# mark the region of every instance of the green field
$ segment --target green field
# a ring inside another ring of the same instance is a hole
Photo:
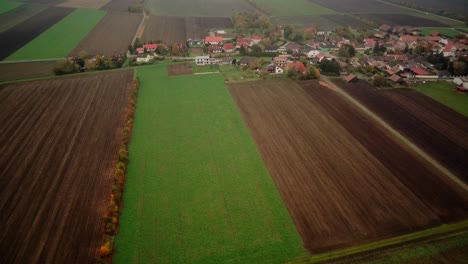
[[[10,56],[6,60],[10,61],[55,58],[61,58],[66,57],[95,26],[102,18],[106,13],[106,11],[86,9],[77,9],[69,15],[33,40]],[[104,38],[102,41],[106,41]]]
[[[21,5],[23,4],[19,2],[17,2],[6,0],[0,0],[0,14],[4,13],[17,7]]]
[[[243,11],[250,12],[255,12],[256,8],[249,3],[248,0],[191,0],[190,1],[184,0],[173,0],[169,1],[165,0],[146,0],[145,5],[146,9],[155,15],[168,16],[184,16],[207,17],[230,17],[235,14]]]
[[[429,96],[468,117],[468,94],[459,94],[452,91],[456,84],[449,82],[442,81],[440,82],[427,82],[414,88],[423,93],[428,96]]]
[[[333,14],[337,12],[319,5],[307,0],[294,0],[290,1],[274,0],[249,0],[253,3],[267,13],[272,16],[301,16],[316,15]]]
[[[284,204],[228,91],[220,74],[167,77],[166,65],[157,65],[137,69],[141,83],[130,152],[130,160],[125,188],[122,212],[119,225],[119,233],[116,237],[114,263],[281,263],[305,254],[301,240]]]
[[[452,38],[459,34],[460,32],[452,28],[423,28],[422,27],[421,32],[424,36],[428,36],[429,35],[434,31],[440,32],[441,34],[449,37]]]

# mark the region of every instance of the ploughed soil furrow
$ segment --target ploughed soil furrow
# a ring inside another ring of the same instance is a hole
[[[71,13],[75,9],[59,7],[50,7],[45,10],[17,25],[1,33],[0,34],[0,60],[3,60],[25,45],[55,24]]]
[[[313,98],[313,102],[319,104],[358,141],[362,145],[388,169],[392,172],[394,176],[426,204],[440,219],[443,223],[464,220],[468,215],[467,195],[454,183],[420,158],[407,147],[403,146],[398,142],[382,127],[378,125],[369,117],[353,106],[337,93],[323,87],[316,81],[308,81],[299,83],[309,95]]]
[[[400,160],[406,166],[412,165],[395,155],[395,162],[386,160],[375,154],[376,148],[369,150],[346,128],[341,125],[320,103],[308,94],[296,83],[286,80],[253,82],[230,85],[229,89],[285,202],[303,240],[306,248],[315,253],[344,248],[395,236],[439,225],[445,221],[460,219],[467,214],[466,199],[457,189],[450,189],[450,183],[446,183],[422,164],[416,165],[432,174],[430,184],[442,183],[442,188],[454,193],[439,197],[442,201],[431,198],[424,199],[427,189],[411,190],[414,178],[402,181],[403,169],[391,171]],[[387,137],[371,136],[369,145],[378,147],[382,143],[380,151],[385,152],[391,143]],[[444,210],[443,205],[453,199],[454,204]],[[370,121],[371,131],[382,132]],[[418,162],[417,158],[408,153],[406,157]],[[364,116],[360,122],[367,122]],[[397,154],[399,150],[389,149]],[[351,131],[363,128],[358,126]]]
[[[413,100],[414,94],[409,97],[402,95],[405,91],[381,91],[376,89],[369,83],[362,81],[355,83],[346,83],[341,80],[335,80],[335,82],[354,98],[385,120],[390,125],[434,158],[440,162],[466,183],[468,183],[468,147],[468,134],[466,131],[466,118],[460,117],[460,114],[450,110],[436,101],[432,101],[432,106],[433,110],[429,111],[423,109],[431,108],[426,102],[422,106],[418,103],[423,100]],[[426,96],[420,93],[421,98]],[[462,128],[457,128],[459,123]]]
[[[23,83],[0,86],[0,120],[4,126],[0,127],[0,152],[5,153],[0,158],[0,227],[3,231],[0,235],[0,256],[5,263],[90,263],[94,261],[96,250],[102,238],[102,217],[106,208],[111,190],[112,178],[124,122],[129,93],[129,86],[133,76],[133,71],[119,71],[117,72]]]

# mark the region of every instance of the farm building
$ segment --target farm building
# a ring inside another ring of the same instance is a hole
[[[212,65],[216,64],[216,60],[213,58],[208,57],[210,56],[197,56],[196,58],[195,56],[195,61],[196,65],[202,66],[205,65]]]
[[[148,63],[151,59],[155,58],[149,54],[138,54],[137,57],[137,63]]]
[[[224,52],[230,53],[235,51],[235,47],[233,43],[225,43],[223,47]]]
[[[239,49],[243,46],[245,48],[250,47],[254,44],[253,43],[252,39],[246,38],[241,38],[237,40],[237,43],[236,48]]]
[[[152,52],[156,51],[156,50],[158,46],[158,44],[147,44],[143,45],[143,48],[146,49],[147,52]]]
[[[393,75],[389,78],[393,83],[399,84],[403,84],[404,82],[403,78],[402,78],[399,76],[395,74]]]
[[[215,45],[210,45],[209,47],[209,51],[214,54],[217,54],[222,53],[223,49],[221,46]]]
[[[273,61],[274,61],[275,66],[277,66],[283,68],[285,67],[288,61],[288,57],[284,56],[278,56],[276,57],[275,57]]]
[[[221,44],[223,41],[223,37],[221,36],[206,36],[205,39],[205,44],[209,44],[216,45]]]
[[[251,38],[254,44],[259,44],[262,39],[263,38],[259,35],[252,35],[252,36]]]
[[[417,67],[412,67],[414,68],[410,68],[410,71],[415,75],[428,75],[430,74],[426,71],[422,69]]]

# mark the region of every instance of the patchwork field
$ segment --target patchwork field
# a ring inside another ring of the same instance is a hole
[[[467,184],[468,180],[468,167],[464,165],[468,164],[468,118],[454,111],[442,104],[413,90],[404,89],[380,90],[375,89],[371,84],[363,81],[353,84],[345,84],[344,81],[336,80],[338,84],[346,89],[346,92],[382,118],[394,128],[408,138],[414,143],[444,165]]]
[[[21,23],[1,33],[0,34],[0,60],[3,60],[45,31],[72,12],[74,9],[57,7],[51,7],[35,15]]]
[[[100,10],[84,9],[76,9],[75,11],[53,26],[23,47],[7,58],[8,61],[56,58],[62,58],[67,56],[80,42],[95,26],[102,18],[105,14],[105,12]]]
[[[466,193],[444,176],[439,174],[432,166],[419,159],[409,148],[403,146],[366,115],[356,110],[335,93],[314,81],[301,83],[302,87],[288,80],[274,80],[230,85],[229,88],[246,123],[302,237],[305,247],[314,253],[349,247],[423,229],[441,224],[465,219],[468,214]]]
[[[123,54],[126,52],[134,37],[142,18],[142,14],[136,14],[117,12],[109,12],[79,44],[69,55],[78,55],[80,51],[87,51],[89,55],[105,54],[103,55],[119,54]]]
[[[24,4],[24,5],[4,13],[0,15],[0,33],[5,31],[30,18],[39,13],[43,11],[47,8],[45,5],[28,4]]]
[[[307,0],[286,1],[276,0],[249,0],[261,9],[266,13],[271,16],[298,16],[315,15],[332,14],[336,12],[323,6],[319,5]]]
[[[60,6],[74,8],[80,8],[95,9],[99,9],[107,4],[113,0],[69,0],[65,2],[57,6]]]
[[[0,235],[0,255],[3,263],[67,263],[71,260],[78,263],[94,263],[96,250],[102,239],[102,218],[108,204],[126,111],[129,94],[129,85],[133,77],[133,71],[116,71],[106,73],[13,84],[0,86],[0,120],[3,124],[0,128],[0,150],[2,154],[0,158],[0,225],[2,231]]]
[[[451,82],[427,82],[415,87],[415,89],[424,94],[436,100],[454,110],[468,117],[468,95],[459,94],[452,91],[454,90],[455,84]]]
[[[165,64],[137,69],[141,83],[130,152],[130,159],[118,234],[116,238],[114,263],[150,263],[156,260],[161,263],[282,263],[304,253],[299,235],[271,178],[226,88],[220,75],[199,75],[168,77]]]
[[[241,12],[258,12],[259,10],[247,0],[238,0],[234,1],[230,0],[193,0],[189,1],[183,0],[174,0],[170,1],[164,0],[149,0],[144,3],[146,3],[146,7],[153,15],[166,16],[180,16],[211,17],[230,17],[234,14]]]
[[[54,75],[53,70],[54,66],[56,65],[56,61],[41,61],[37,62],[33,62],[11,63],[0,63],[0,81],[7,81],[21,79],[40,77]]]

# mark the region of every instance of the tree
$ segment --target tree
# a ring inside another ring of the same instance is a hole
[[[262,52],[262,48],[257,44],[255,44],[251,46],[251,48],[252,52],[257,53],[258,53]]]
[[[466,63],[462,61],[455,61],[452,65],[454,75],[466,75],[468,73]]]
[[[249,67],[251,70],[255,70],[261,68],[262,64],[263,64],[263,60],[261,59],[256,59],[251,63],[250,63]]]
[[[288,67],[287,70],[287,77],[295,80],[299,80],[301,77],[301,73],[295,68],[297,67]]]
[[[79,68],[72,60],[65,59],[57,62],[53,70],[56,75],[60,75],[69,74],[76,72],[80,69]]]
[[[376,86],[384,86],[386,83],[385,77],[382,75],[378,74],[374,76],[373,84]]]
[[[244,46],[242,45],[240,48],[239,53],[240,51],[240,55],[245,55],[246,54],[246,50]]]
[[[332,75],[339,75],[340,65],[339,67],[338,61],[337,63],[335,59],[329,60],[325,59],[320,62],[320,68],[322,72],[322,73]]]
[[[341,46],[338,52],[338,55],[341,57],[345,57],[347,58],[356,56],[355,55],[355,49],[352,45],[346,44],[345,44]]]
[[[88,53],[85,51],[83,50],[79,52],[78,57],[82,59],[83,61],[87,59],[88,57]]]
[[[258,72],[259,76],[263,79],[267,79],[265,78],[268,76],[268,72],[265,70],[261,70]]]
[[[284,31],[284,38],[286,39],[290,39],[291,36],[293,32],[293,27],[290,25],[285,25],[283,29]]]

